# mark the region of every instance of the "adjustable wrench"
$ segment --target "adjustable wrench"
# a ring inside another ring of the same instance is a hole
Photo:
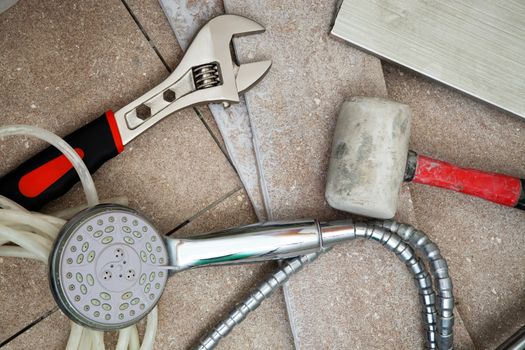
[[[139,98],[114,113],[110,110],[103,115],[64,138],[75,149],[92,174],[105,162],[124,151],[124,146],[148,129],[172,113],[197,104],[219,102],[230,104],[239,102],[239,94],[247,90],[259,81],[271,67],[271,61],[262,61],[237,65],[233,62],[230,50],[230,43],[233,36],[264,32],[264,27],[249,19],[235,15],[223,15],[214,18],[204,25],[195,37],[180,63],[172,74],[165,80]],[[66,193],[79,179],[70,162],[53,147],[49,147],[28,160],[0,179],[0,193],[30,210],[37,210],[50,201]]]
[[[242,97],[240,103],[225,108],[219,104],[208,105],[209,110],[213,116],[224,141],[225,148],[253,206],[256,215],[259,221],[267,221],[267,210],[266,200],[268,196],[260,171],[257,156],[257,141],[253,136],[249,114],[245,101]],[[224,13],[223,0],[203,0],[199,1],[189,0],[158,0],[168,20],[182,50],[186,50],[194,36],[202,25],[215,16]],[[235,53],[235,44],[233,43],[233,52]]]

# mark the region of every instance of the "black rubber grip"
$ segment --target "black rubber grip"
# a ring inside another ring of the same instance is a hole
[[[522,210],[525,210],[525,179],[521,179],[521,190],[520,195],[518,199],[518,201],[515,207]]]
[[[0,179],[0,194],[13,200],[29,210],[39,210],[42,206],[66,193],[79,179],[78,175],[67,158],[54,147],[50,146],[23,163]],[[113,113],[110,111],[64,138],[80,155],[91,173],[99,169],[101,165],[121,152],[123,147],[114,119]]]

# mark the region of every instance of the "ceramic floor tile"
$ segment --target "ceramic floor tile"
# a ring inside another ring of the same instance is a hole
[[[246,101],[249,109],[252,130],[256,139],[261,170],[269,195],[269,218],[274,219],[300,216],[321,216],[331,212],[324,200],[324,181],[333,130],[338,109],[346,97],[354,95],[387,95],[379,60],[332,38],[328,34],[336,1],[321,2],[309,1],[292,1],[248,2],[240,0],[226,0],[225,5],[226,12],[244,15],[258,22],[267,29],[263,34],[241,37],[235,40],[236,50],[240,61],[255,61],[270,58],[273,62],[272,67],[266,77],[252,90],[246,92]]]
[[[421,314],[416,287],[410,274],[399,260],[384,248],[370,241],[355,241],[337,247],[322,256],[290,281],[289,290],[294,296],[291,302],[297,315],[296,324],[299,333],[297,349],[342,349],[346,348],[359,349],[422,349],[424,342],[422,329]]]
[[[154,46],[172,71],[175,68],[183,56],[183,52],[180,47],[174,34],[170,27],[166,17],[160,7],[158,0],[124,0],[150,39],[150,44]]]
[[[42,314],[56,307],[56,305],[49,289],[48,274],[47,266],[38,261],[24,259],[0,257],[0,303],[1,307],[0,318],[0,344],[20,329],[33,321],[37,320]]]
[[[234,0],[226,0],[226,11],[244,14],[261,22],[268,30],[261,39],[246,37],[238,41],[240,56],[257,60],[257,56],[279,51],[269,76],[261,84],[261,90],[246,94],[254,131],[258,137],[264,173],[269,187],[274,218],[314,216],[324,219],[347,215],[330,210],[324,200],[324,176],[331,144],[331,137],[338,108],[345,97],[358,94],[385,96],[386,90],[378,61],[328,37],[329,19],[335,4],[297,4],[293,2],[272,6],[242,2]],[[296,334],[295,343],[298,349],[333,348],[347,348],[349,344],[358,349],[381,348],[422,348],[423,340],[417,293],[412,280],[405,268],[394,256],[369,242],[354,242],[336,248],[289,282],[287,289],[287,299]],[[402,192],[402,199],[397,218],[417,225],[409,192],[405,185]],[[473,349],[467,331],[463,327],[456,338],[456,348]]]
[[[117,158],[94,174],[94,179],[102,199],[123,195],[129,198],[129,205],[147,215],[161,232],[166,232],[182,223],[227,193],[241,186],[240,182],[233,169],[205,127],[193,112],[175,115],[158,125],[145,137],[138,138]],[[76,203],[79,199],[83,200],[80,187],[76,186],[71,192],[65,195],[61,201],[70,205]]]
[[[412,197],[419,225],[435,239],[449,263],[459,310],[477,349],[493,349],[525,323],[525,307],[523,296],[525,292],[525,258],[523,254],[525,223],[525,214],[521,211],[501,206],[468,196],[411,183]],[[409,104],[413,111],[411,147],[416,151],[463,166],[506,173],[523,178],[525,174],[525,158],[521,150],[525,140],[525,122],[513,116],[407,71],[390,65],[384,65],[385,76],[390,96],[398,101]]]
[[[4,34],[0,40],[0,105],[5,113],[0,125],[23,123],[40,126],[62,135],[67,134],[111,108],[118,109],[160,82],[169,74],[121,2],[116,0],[101,3],[94,1],[68,2],[54,1],[44,2],[25,0],[0,15],[0,31]],[[166,231],[183,222],[225,194],[240,186],[237,176],[213,139],[195,113],[191,109],[169,117],[128,145],[122,155],[104,165],[94,177],[101,199],[125,194],[130,200],[130,205],[150,217],[160,230]],[[34,293],[48,300],[34,306],[30,312],[18,313],[20,305],[27,305],[32,302],[24,292],[13,304],[1,297],[0,304],[10,306],[3,309],[1,318],[6,319],[3,313],[18,314],[16,318],[2,327],[2,337],[12,334],[49,309],[48,285],[40,283],[40,273],[33,287]],[[5,172],[44,145],[31,139],[11,138],[0,142],[1,172]],[[85,200],[78,185],[73,190],[46,208],[51,210],[81,203]],[[17,280],[14,270],[1,266],[6,285],[13,285]],[[17,273],[30,275],[35,269],[32,264],[21,261]]]
[[[70,321],[60,311],[56,311],[48,317],[10,342],[4,347],[1,349],[12,350],[40,349],[57,350],[64,350],[68,338],[70,326]]]
[[[379,61],[328,36],[331,15],[336,3],[313,3],[259,4],[228,0],[224,3],[228,11],[244,14],[259,21],[268,29],[260,38],[243,38],[237,42],[240,56],[255,59],[260,55],[270,55],[274,61],[272,69],[257,91],[249,92],[247,98],[253,128],[258,138],[264,175],[267,181],[274,218],[301,217],[313,216],[325,219],[345,215],[329,209],[324,199],[324,186],[326,169],[337,112],[343,100],[348,96],[361,95],[386,96],[386,91]],[[379,348],[422,348],[423,340],[417,292],[405,267],[383,248],[367,242],[353,242],[336,248],[322,257],[288,283],[287,298],[297,337],[295,341],[298,349],[343,348],[350,346],[360,349]],[[409,193],[405,190],[406,198],[399,216],[405,220],[414,217]]]
[[[111,22],[104,32],[92,32],[97,41],[86,35],[88,5],[78,6],[78,10],[64,15],[57,10],[70,11],[73,7],[50,6],[40,9],[37,5],[28,11],[19,4],[3,14],[1,25],[27,28],[21,38],[13,35],[13,31],[5,30],[8,34],[2,44],[6,58],[2,60],[5,71],[3,89],[5,108],[9,112],[1,124],[28,123],[44,127],[63,135],[71,131],[100,114],[111,105],[120,106],[131,100],[155,85],[168,75],[165,70],[120,2],[108,3],[106,8],[91,6],[90,12],[105,11],[109,14],[98,20]],[[139,199],[136,193],[148,194],[150,202],[166,198],[167,209],[178,210],[163,210],[170,216],[163,229],[171,228],[228,191],[238,186],[238,180],[228,163],[190,109],[169,117],[128,145],[123,154],[101,169],[97,177],[97,185],[107,185],[108,189],[116,190],[113,181],[118,182],[124,190],[130,190],[129,197]],[[6,159],[4,171],[34,152],[36,143],[31,140],[25,142],[20,138],[12,138],[12,142],[5,142],[0,145],[2,153]],[[29,26],[20,14],[37,12],[47,14],[52,8],[55,13]],[[56,26],[56,31],[65,33],[63,38],[51,35],[36,41],[35,36],[42,35],[40,26]],[[186,178],[191,184],[200,181],[210,184],[217,182],[217,186],[202,186],[203,191],[196,192],[183,182]],[[49,56],[59,56],[60,61],[53,65],[46,64],[49,60]],[[105,17],[112,13],[111,4],[115,7],[113,15],[122,19],[118,22]],[[132,175],[133,168],[142,168],[141,177]],[[71,71],[66,80],[63,71]],[[109,172],[109,178],[100,174],[105,171]],[[99,72],[98,80],[90,75]],[[32,84],[32,91],[27,90],[27,84]],[[192,197],[192,201],[187,201],[188,192]],[[151,213],[158,213],[157,208],[152,208]],[[106,43],[100,42],[99,37],[104,37]],[[86,71],[85,66],[97,69]],[[29,47],[33,50],[31,56],[27,51]],[[129,163],[122,158],[133,158]],[[172,188],[161,188],[166,183]],[[113,47],[113,51],[107,51],[106,47]],[[61,23],[55,23],[60,15]],[[102,188],[101,198],[106,196]],[[105,89],[100,88],[101,81]],[[95,15],[90,20],[96,21]],[[86,100],[83,95],[91,97]]]
[[[195,108],[197,112],[207,127],[209,131],[213,136],[223,152],[229,158],[226,148],[223,137],[220,131],[213,115],[208,107],[199,106]]]
[[[266,26],[267,32],[259,37],[246,37],[236,42],[240,58],[257,59],[259,54],[271,57],[275,61],[267,78],[261,82],[261,88],[246,95],[254,131],[258,139],[263,170],[269,190],[273,218],[317,217],[323,219],[345,215],[329,209],[324,199],[324,182],[332,135],[338,109],[346,97],[354,95],[387,95],[379,61],[328,36],[331,15],[336,3],[293,2],[264,4],[227,0],[225,6],[227,11],[247,15]],[[416,348],[422,345],[422,334],[414,329],[420,329],[417,292],[404,266],[382,248],[366,242],[356,242],[336,248],[297,276],[288,283],[287,298],[296,334],[295,342],[298,349],[357,347],[364,349],[394,347]],[[407,218],[411,213],[403,213]]]
[[[219,321],[269,273],[273,270],[273,265],[268,264],[258,265],[251,264],[243,266],[217,267],[204,268],[183,272],[171,278],[159,305],[159,327],[156,345],[157,349],[185,349],[192,348]],[[242,323],[233,330],[220,344],[218,349],[292,349],[292,339],[289,329],[282,293],[279,291],[267,300]]]
[[[210,232],[236,226],[250,224],[258,221],[244,189],[240,189],[235,192],[205,212],[194,218],[186,225],[171,235],[178,236],[190,235]]]
[[[350,343],[353,349],[422,349],[424,342],[419,300],[413,280],[406,268],[393,254],[372,241],[355,241],[342,244],[324,255],[288,282],[288,301],[295,317],[297,333],[296,344],[298,349],[347,348]],[[400,222],[409,222],[418,228],[408,186],[402,186],[400,205],[395,219]],[[474,346],[456,309],[455,348],[473,350]]]
[[[191,270],[179,273],[171,278],[159,306],[159,328],[157,343],[158,349],[186,349],[193,345],[238,303],[269,273],[277,267],[273,263],[223,267],[211,267]],[[267,300],[228,336],[220,344],[219,349],[292,349],[292,339],[288,324],[282,292],[280,290]],[[256,222],[256,218],[245,191],[240,190],[181,229],[172,235],[177,236],[186,236],[198,233],[203,233]]]
[[[158,3],[162,6],[168,20],[172,28],[178,28],[174,31],[181,46],[186,47],[194,37],[196,28],[199,28],[205,24],[208,20],[219,15],[224,14],[223,0],[205,0],[195,1],[191,0],[167,1],[163,1],[159,0]],[[175,19],[172,23],[171,19]]]

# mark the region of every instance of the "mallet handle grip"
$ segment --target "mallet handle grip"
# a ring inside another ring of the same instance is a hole
[[[423,155],[418,155],[414,152],[410,151],[407,172],[413,171],[412,178],[405,176],[405,180],[428,185],[444,188],[478,197],[496,203],[525,210],[525,180],[502,174],[481,171],[476,169],[462,168],[446,162],[430,158]],[[414,166],[414,155],[416,161]]]

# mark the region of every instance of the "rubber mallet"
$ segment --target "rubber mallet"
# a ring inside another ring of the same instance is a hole
[[[344,103],[340,111],[334,135],[325,195],[328,202],[334,208],[361,215],[385,219],[393,217],[396,211],[400,186],[403,181],[420,183],[452,190],[479,197],[500,204],[525,210],[525,180],[506,175],[458,167],[448,163],[417,154],[408,148],[410,132],[411,112],[407,105],[385,99],[366,97],[354,97]]]

